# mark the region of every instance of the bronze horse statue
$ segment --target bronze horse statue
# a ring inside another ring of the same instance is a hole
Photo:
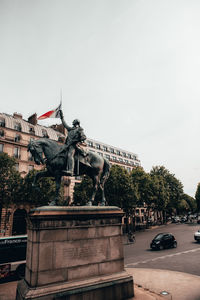
[[[39,178],[44,177],[54,177],[56,184],[56,195],[55,199],[48,205],[56,205],[59,198],[59,193],[61,184],[61,180],[62,176],[66,176],[67,157],[66,146],[58,144],[56,141],[50,140],[46,138],[42,138],[37,140],[32,140],[28,145],[28,151],[30,151],[33,157],[36,164],[46,164],[46,170],[38,172],[35,176],[33,183],[34,187]],[[74,175],[88,175],[92,179],[93,183],[93,191],[90,200],[85,204],[92,207],[98,188],[100,188],[102,197],[100,204],[101,206],[105,206],[106,202],[104,191],[104,185],[106,181],[109,176],[110,168],[110,164],[106,159],[99,155],[93,152],[88,151],[85,157],[82,152],[78,152],[78,147],[74,157],[75,163],[75,170],[79,171]]]

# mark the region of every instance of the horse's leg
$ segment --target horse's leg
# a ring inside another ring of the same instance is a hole
[[[50,177],[50,173],[47,171],[40,171],[42,172],[38,172],[34,177],[32,185],[34,188],[36,186],[36,182],[41,178],[46,177]]]
[[[61,183],[61,176],[60,174],[56,174],[55,179],[56,186],[56,190],[55,199],[50,202],[49,204],[50,206],[54,206],[57,205],[59,199],[59,195]]]
[[[105,160],[104,159],[104,164],[102,176],[101,175],[100,182],[99,187],[100,187],[102,194],[102,199],[100,204],[101,206],[105,206],[106,204],[106,200],[104,191],[104,187],[105,183],[107,180],[109,176],[110,171],[110,167],[109,163]]]
[[[94,176],[96,175],[94,175],[92,178],[93,182],[93,190],[92,195],[90,199],[87,203],[86,205],[91,206],[92,206],[93,203],[96,195],[96,193],[98,189],[99,179],[99,175]]]
[[[101,181],[99,186],[100,188],[102,193],[102,197],[101,201],[100,206],[105,206],[106,204],[106,200],[104,190],[105,179],[102,183]]]

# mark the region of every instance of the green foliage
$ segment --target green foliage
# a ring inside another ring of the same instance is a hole
[[[50,178],[43,178],[39,179],[35,187],[32,186],[33,181],[35,174],[39,171],[33,170],[27,174],[23,180],[23,183],[21,187],[21,202],[27,202],[34,205],[39,206],[44,205],[48,205],[49,202],[55,198],[55,182]],[[62,198],[61,196],[60,202],[62,203]]]
[[[200,183],[198,183],[197,188],[195,195],[197,210],[199,213],[200,211]]]
[[[152,204],[153,199],[152,188],[152,181],[150,175],[144,171],[142,167],[136,167],[136,168],[132,170],[131,174],[130,174],[134,190],[137,192],[137,206],[142,206],[145,204],[144,203],[150,208]]]
[[[84,205],[88,202],[90,197],[92,193],[92,180],[87,176],[83,176],[82,179],[81,183],[79,183],[75,184],[74,191],[74,196],[73,194],[74,201],[74,205],[78,205],[80,206]]]
[[[17,171],[15,167],[16,163],[15,159],[9,156],[8,154],[4,153],[0,153],[0,175],[1,173],[0,180],[0,201],[3,207],[4,206],[9,206],[10,203],[17,201],[20,199],[20,188],[22,180],[22,179],[19,172]]]
[[[157,197],[158,204],[159,202],[159,207],[165,209],[165,208],[169,211],[170,211],[175,208],[176,209],[178,209],[179,203],[181,201],[183,194],[183,186],[181,182],[176,178],[174,174],[172,174],[163,166],[155,166],[157,167],[153,167],[150,173],[151,177],[152,175],[155,181],[155,176],[159,177],[159,181],[160,181],[162,177],[163,183],[159,185],[162,190],[157,196],[162,198],[158,199]]]
[[[138,194],[137,187],[134,187],[130,176],[127,171],[123,168],[117,165],[113,165],[111,168],[110,175],[105,185],[105,191],[108,204],[108,205],[117,206],[125,210],[126,215],[132,214],[132,211],[136,205],[136,203],[138,199]]]
[[[161,175],[151,174],[151,178],[152,182],[151,182],[152,200],[152,207],[159,211],[165,210],[169,201],[169,192],[164,179]]]
[[[185,207],[185,213],[190,211],[190,212],[194,213],[196,211],[197,207],[196,202],[194,198],[186,194],[183,194],[181,202],[182,201],[184,200],[186,202]]]

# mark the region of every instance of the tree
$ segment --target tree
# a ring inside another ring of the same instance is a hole
[[[81,182],[76,184],[74,188],[74,192],[73,197],[74,201],[74,205],[86,205],[86,204],[89,200],[92,193],[92,188],[93,186],[91,178],[88,176],[83,176]]]
[[[149,209],[152,205],[153,197],[151,186],[152,186],[151,178],[149,174],[144,171],[142,167],[136,167],[136,168],[132,170],[131,174],[130,174],[134,189],[137,191],[138,197],[137,202],[137,206],[144,206],[144,202],[146,204]]]
[[[20,198],[20,188],[22,181],[22,179],[19,172],[17,171],[15,167],[16,163],[16,160],[8,155],[7,153],[0,153],[0,175],[1,173],[0,180],[0,197],[1,205],[5,207],[7,207],[12,203],[17,202]]]
[[[174,174],[172,174],[163,166],[156,166],[155,168],[154,166],[150,172],[151,177],[153,175],[160,176],[162,177],[164,181],[164,185],[166,196],[164,200],[163,207],[165,207],[167,211],[172,212],[173,209],[177,209],[180,201],[181,201],[183,193],[183,186],[181,182],[176,178]]]
[[[131,178],[131,177],[125,169],[117,165],[113,165],[111,168],[110,175],[105,185],[105,191],[107,199],[108,204],[111,205],[117,206],[121,208],[125,211],[127,217],[133,214],[134,206],[135,208],[138,198],[138,190],[134,188]]]
[[[20,193],[21,191],[21,202],[23,203],[27,203],[27,202],[32,205],[40,206],[43,205],[48,205],[49,202],[54,199],[55,195],[55,180],[54,182],[52,178],[43,178],[39,179],[35,187],[32,186],[33,181],[35,174],[39,171],[33,170],[32,170],[24,177],[23,182],[21,186]],[[59,204],[64,204],[63,193],[63,187],[61,190],[60,200],[59,198]]]
[[[197,210],[199,213],[200,211],[200,183],[198,183],[197,188],[195,195]]]

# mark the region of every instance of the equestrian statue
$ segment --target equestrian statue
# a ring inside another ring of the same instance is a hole
[[[60,116],[63,126],[67,129],[68,133],[65,144],[61,145],[54,141],[47,138],[41,138],[37,140],[31,140],[28,146],[28,151],[30,151],[36,164],[40,165],[41,164],[46,165],[46,169],[37,173],[34,178],[33,185],[34,186],[39,178],[44,177],[54,177],[56,184],[56,192],[55,199],[48,204],[51,205],[57,205],[58,202],[62,176],[72,176],[87,175],[93,180],[93,190],[90,199],[85,205],[92,206],[98,189],[99,187],[101,191],[101,200],[100,205],[105,207],[106,201],[104,191],[104,184],[109,176],[110,168],[109,162],[103,157],[93,152],[85,150],[81,145],[83,145],[86,137],[78,119],[74,120],[71,127],[65,122],[62,110],[59,110]]]

